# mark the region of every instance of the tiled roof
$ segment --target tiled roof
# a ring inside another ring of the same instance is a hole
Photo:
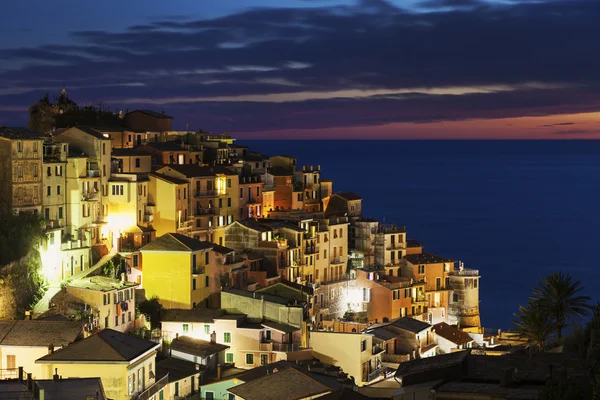
[[[228,391],[246,400],[294,400],[324,394],[332,391],[331,388],[319,382],[296,368],[287,368],[282,371],[275,372],[271,374],[244,384],[230,388]]]
[[[56,381],[52,379],[35,380],[35,383],[39,388],[44,390],[44,399],[81,399],[92,398],[95,400],[107,400],[102,383],[100,378],[67,378]]]
[[[175,184],[187,184],[188,182],[187,180],[173,177],[162,174],[155,172],[149,174],[149,175],[166,181]]]
[[[250,219],[242,221],[237,221],[241,224],[247,227],[256,231],[263,232],[268,232],[273,230],[271,227],[254,220]]]
[[[104,361],[130,361],[146,353],[160,345],[157,343],[110,329],[105,329],[91,336],[38,359],[36,363],[40,362],[45,363],[68,362],[72,361],[77,362]]]
[[[433,329],[437,335],[442,337],[458,345],[469,343],[475,340],[467,334],[453,326],[443,322],[437,324],[433,325]]]
[[[281,370],[288,368],[296,366],[294,363],[286,360],[280,360],[270,364],[250,369],[235,377],[246,383],[265,376],[272,374],[274,370],[283,371]]]
[[[182,251],[187,252],[192,251],[207,250],[212,248],[212,244],[205,242],[177,233],[167,233],[147,244],[140,249],[142,251]]]
[[[220,317],[224,315],[225,311],[220,309],[216,310],[206,309],[164,309],[161,314],[161,321],[166,322],[203,322],[210,323],[214,322],[214,318]]]
[[[417,241],[418,240],[412,239],[407,239],[406,244],[407,247],[410,248],[418,247],[422,247],[424,246]]]
[[[170,116],[165,114],[150,110],[133,110],[126,114],[126,115],[134,113],[141,113],[157,118],[172,119],[174,118]]]
[[[297,331],[301,329],[290,325],[274,322],[272,321],[263,321],[261,326],[268,328],[281,332],[286,333],[292,333]]]
[[[368,331],[365,333],[371,334],[377,338],[385,341],[389,340],[398,336],[398,333],[392,331],[384,327],[381,327],[370,330],[366,330]]]
[[[418,264],[430,264],[437,263],[454,262],[454,260],[427,253],[423,253],[421,254],[407,254],[405,257],[406,260],[415,265]]]
[[[172,164],[164,166],[174,170],[184,175],[189,178],[206,177],[216,176],[216,175],[220,174],[232,176],[237,176],[236,172],[226,167],[220,165],[210,166],[203,166],[196,164],[184,164],[180,165],[176,164]]]
[[[77,340],[83,329],[82,323],[73,321],[37,320],[21,320],[17,321],[0,321],[0,344],[4,346],[42,346],[46,347],[51,344],[55,346],[65,346]]]
[[[361,197],[356,194],[352,192],[343,192],[339,193],[335,193],[339,196],[342,197],[347,200],[351,201],[358,200],[362,200],[362,197]]]
[[[390,324],[396,327],[408,331],[415,333],[418,333],[432,326],[425,322],[423,322],[407,316],[396,320]]]
[[[177,351],[204,358],[230,348],[228,346],[221,344],[194,338],[187,336],[180,336],[171,342],[171,351]]]
[[[11,128],[4,126],[0,126],[0,136],[5,138],[16,139],[30,140],[35,139],[45,139],[49,137],[49,136],[38,132],[29,130],[25,128],[19,128],[15,127]]]
[[[213,243],[210,243],[211,247],[212,245],[212,250],[218,253],[223,254],[228,254],[233,252],[236,250],[227,247],[218,245]]]
[[[171,357],[169,357],[156,362],[156,379],[157,381],[163,377],[168,373],[170,382],[174,382],[197,374],[201,372],[201,369],[196,368],[197,364],[192,362]],[[204,365],[200,367],[204,370]]]

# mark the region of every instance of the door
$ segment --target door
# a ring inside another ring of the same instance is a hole
[[[80,255],[80,271],[83,271],[84,267],[84,256],[82,255]]]
[[[441,288],[441,279],[442,278],[438,277],[436,279],[436,290],[440,290]]]
[[[74,258],[75,257],[71,256],[70,263],[71,276],[75,275],[74,274]]]

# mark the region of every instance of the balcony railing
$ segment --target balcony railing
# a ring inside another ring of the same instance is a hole
[[[290,344],[272,343],[272,351],[281,352],[292,352],[299,351],[300,349],[300,345],[298,344]]]
[[[133,399],[138,400],[149,400],[154,396],[169,383],[169,377],[168,373],[164,377],[157,381],[145,390],[136,395],[138,396],[133,396]]]
[[[226,194],[224,191],[220,192],[216,190],[195,190],[194,193],[194,197],[197,198],[209,197],[213,197]]]
[[[341,257],[333,257],[331,258],[330,259],[330,264],[343,264],[345,262],[343,258]]]
[[[406,248],[406,244],[404,243],[388,243],[386,246],[386,250],[395,250],[404,249]]]
[[[194,216],[214,215],[218,215],[220,212],[220,208],[214,207],[210,207],[208,208],[197,208],[196,207]]]
[[[91,191],[92,192],[83,192],[82,195],[82,200],[85,201],[97,201],[99,198],[99,192],[95,192]]]
[[[451,271],[447,274],[454,276],[479,276],[479,271],[474,269],[465,269],[461,270],[457,270]]]
[[[100,170],[93,169],[90,169],[86,170],[86,175],[88,178],[99,177],[100,177]]]
[[[368,382],[370,382],[381,376],[384,372],[385,371],[385,367],[381,367],[377,369],[365,376],[363,376],[363,381]]]
[[[307,255],[315,254],[319,253],[319,246],[310,246],[306,247],[304,252],[306,256]]]
[[[259,350],[262,351],[273,351],[273,344],[274,343],[270,342],[259,343]]]

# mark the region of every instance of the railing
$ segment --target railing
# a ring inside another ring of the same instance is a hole
[[[321,288],[320,287],[320,282],[314,282],[316,283],[310,282],[309,283],[308,281],[307,286],[312,288],[315,289]]]
[[[458,276],[479,276],[479,272],[478,270],[470,269],[465,269],[461,270],[457,270],[451,271],[448,273],[449,275]]]
[[[93,201],[98,200],[99,196],[99,192],[89,192],[85,193],[82,193],[82,200],[87,201]]]
[[[273,344],[274,343],[270,342],[259,343],[259,350],[262,351],[273,351]]]
[[[19,379],[19,375],[20,369],[18,368],[10,368],[6,369],[0,369],[0,380],[15,379]],[[26,379],[26,375],[25,373],[25,377]]]
[[[219,195],[220,194],[225,194],[225,192],[220,193],[216,190],[199,190],[201,191],[195,190],[194,193],[194,197],[198,198],[207,197],[214,197]]]
[[[100,170],[93,170],[90,169],[86,170],[86,176],[89,178],[96,177],[100,177]]]
[[[425,300],[425,295],[417,295],[412,298],[413,302],[424,302]]]
[[[145,390],[141,392],[136,396],[132,396],[136,400],[148,400],[150,399],[169,383],[168,372],[164,377],[157,381]]]
[[[406,244],[404,243],[391,243],[386,246],[386,250],[393,250],[400,249],[404,249],[406,248]]]
[[[367,375],[366,378],[367,379],[362,379],[366,382],[370,382],[382,375],[385,369],[385,367],[380,367]]]
[[[211,207],[209,208],[197,208],[196,207],[194,216],[213,215],[218,215],[220,211],[220,209],[216,207]]]
[[[315,254],[319,253],[319,246],[308,246],[310,247],[306,247],[304,253],[307,255]]]
[[[342,257],[332,257],[330,260],[330,264],[340,264],[344,263]]]
[[[292,352],[299,351],[300,349],[300,345],[298,344],[290,344],[272,343],[272,351],[281,352]]]
[[[379,345],[374,345],[372,348],[372,355],[377,355],[385,351],[385,349]]]

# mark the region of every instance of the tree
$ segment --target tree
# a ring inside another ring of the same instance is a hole
[[[157,296],[155,296],[148,300],[139,303],[138,305],[140,313],[145,314],[150,320],[152,330],[153,329],[158,327],[161,319],[161,313],[164,307],[161,305]]]
[[[582,317],[588,314],[592,308],[589,304],[590,298],[579,294],[583,289],[579,281],[574,281],[571,275],[560,272],[551,274],[547,277],[543,278],[536,288],[534,288],[532,300],[539,305],[541,311],[550,317],[554,324],[556,330],[557,338],[561,340],[563,329],[568,326],[576,325]]]
[[[519,314],[515,314],[516,319],[514,323],[517,327],[514,331],[518,334],[520,338],[527,341],[528,347],[534,351],[539,351],[543,350],[551,337],[555,327],[549,315],[543,311],[538,303],[533,302],[525,306],[519,306]]]
[[[55,111],[50,101],[47,93],[37,102],[29,107],[29,119],[28,128],[37,132],[46,133],[50,132],[55,126]]]

